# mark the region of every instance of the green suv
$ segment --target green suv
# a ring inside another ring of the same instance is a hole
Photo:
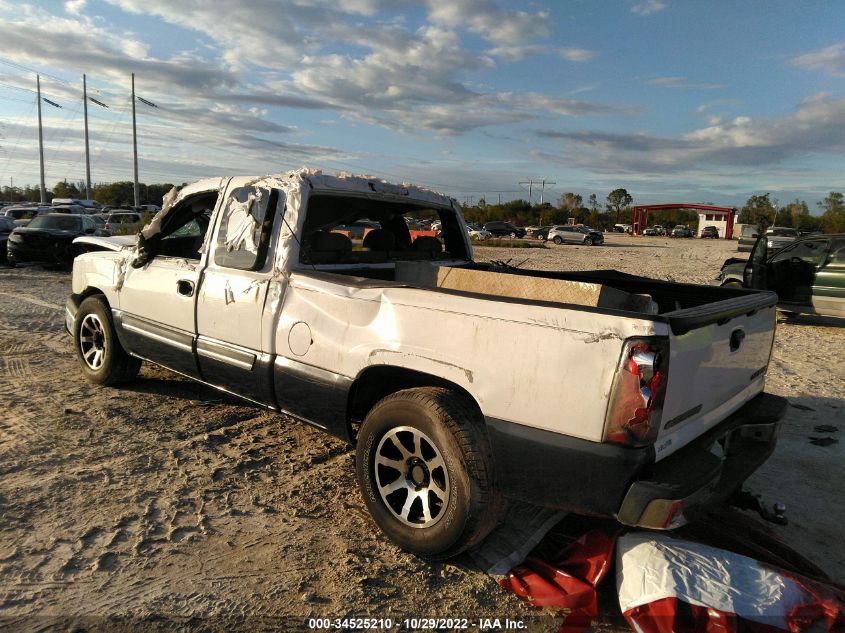
[[[717,276],[712,283],[716,285],[764,289],[775,291],[779,298],[778,306],[785,311],[839,317],[845,317],[845,234],[813,235],[798,239],[784,247],[774,251],[768,249],[766,235],[758,238],[748,260],[733,258],[726,260]]]

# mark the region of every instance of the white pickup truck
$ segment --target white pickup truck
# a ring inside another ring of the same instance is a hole
[[[786,400],[762,393],[775,330],[775,293],[670,283],[610,271],[576,272],[531,271],[474,262],[466,228],[456,201],[423,188],[305,169],[272,177],[210,179],[170,192],[162,209],[134,242],[123,238],[79,237],[90,251],[75,258],[66,318],[85,377],[104,386],[133,380],[143,359],[318,427],[355,445],[358,480],[364,501],[380,528],[401,547],[430,558],[449,558],[481,540],[496,524],[508,497],[591,515],[614,517],[626,525],[663,529],[679,526],[703,507],[732,493],[773,451]],[[423,220],[440,220],[441,238],[412,229]]]

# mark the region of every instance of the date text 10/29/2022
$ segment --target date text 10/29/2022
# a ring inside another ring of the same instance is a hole
[[[444,630],[448,631],[470,629],[485,631],[512,630],[522,630],[526,628],[526,624],[521,620],[502,618],[406,618],[399,620],[394,620],[390,618],[310,618],[308,622],[308,628],[315,630],[390,630],[396,628],[403,631]]]

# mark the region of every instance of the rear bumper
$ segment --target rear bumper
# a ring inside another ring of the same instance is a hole
[[[668,458],[656,464],[650,476],[634,482],[627,492],[616,516],[622,524],[655,529],[672,529],[686,523],[708,506],[722,501],[743,485],[745,480],[766,461],[776,446],[779,424],[787,406],[786,398],[763,393],[756,397],[716,427]]]
[[[739,487],[769,456],[775,448],[779,421],[787,405],[786,399],[768,394],[760,394],[707,433],[655,465],[654,447],[630,448],[585,440],[489,418],[487,422],[499,487],[506,496],[536,504],[584,514],[615,517],[623,524],[658,529],[674,528],[690,520],[704,507],[722,500]]]

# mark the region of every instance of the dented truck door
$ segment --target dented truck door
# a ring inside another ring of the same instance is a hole
[[[195,309],[199,281],[205,258],[203,245],[207,236],[209,218],[219,202],[217,189],[193,192],[175,204],[167,218],[194,218],[183,226],[167,226],[167,219],[162,225],[159,251],[149,261],[136,267],[127,260],[123,262],[124,276],[119,288],[119,309],[113,310],[116,328],[123,346],[128,352],[194,378],[200,378],[194,353],[194,344],[196,336]]]
[[[210,383],[262,404],[273,404],[270,346],[262,338],[268,334],[262,324],[267,291],[273,272],[271,241],[274,231],[274,222],[284,204],[284,194],[276,189],[256,185],[244,178],[236,178],[231,181],[213,229],[214,233],[209,241],[208,265],[203,272],[197,302],[197,356],[203,379]]]

